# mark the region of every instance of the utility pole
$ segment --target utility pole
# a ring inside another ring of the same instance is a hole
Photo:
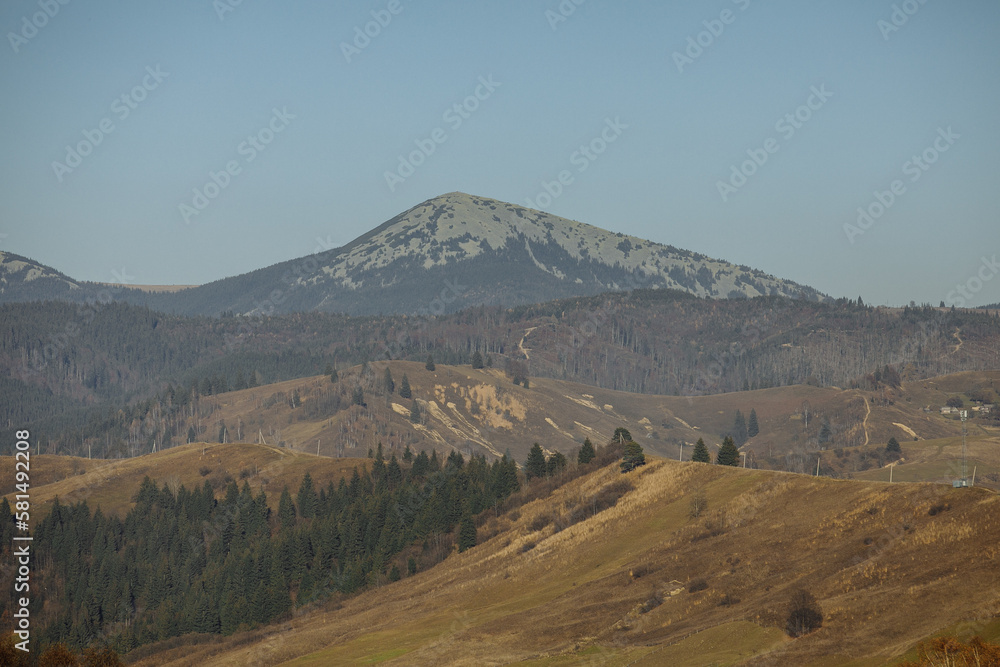
[[[963,446],[962,450],[963,454],[962,479],[962,486],[968,486],[967,463],[967,444],[966,440],[967,432],[967,424],[966,426],[968,412],[963,409],[960,413],[963,431]]]
[[[679,456],[678,461],[682,461],[683,450],[684,442],[682,441],[680,442],[679,451]]]

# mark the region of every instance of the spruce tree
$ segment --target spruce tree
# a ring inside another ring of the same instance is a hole
[[[297,497],[299,514],[305,519],[313,518],[316,513],[316,509],[318,501],[313,485],[312,478],[307,470],[301,482]]]
[[[732,437],[728,436],[724,440],[722,446],[717,454],[716,463],[719,465],[739,466],[740,454]]]
[[[818,436],[818,440],[819,444],[826,444],[832,438],[832,433],[830,425],[828,421],[824,421],[824,422],[821,426]]]
[[[462,552],[477,545],[477,532],[475,524],[471,516],[467,514],[462,517],[460,524],[458,540],[458,551]]]
[[[732,436],[737,446],[741,446],[746,442],[748,435],[748,431],[745,419],[740,410],[737,410],[735,415]]]
[[[626,473],[646,463],[642,447],[637,443],[630,440],[624,444],[624,455],[620,465],[622,473]]]
[[[483,358],[480,352],[477,349],[473,354],[471,364],[473,369],[481,369],[484,367],[484,363]]]
[[[426,361],[425,365],[425,369],[429,371],[435,371],[436,367],[433,358],[433,356],[429,354]]]
[[[289,529],[295,526],[296,510],[287,486],[285,486],[279,499],[278,516],[280,524],[283,529]]]
[[[695,462],[707,463],[711,463],[711,456],[702,438],[699,438],[694,447],[691,460]]]
[[[612,438],[611,443],[625,444],[627,442],[632,441],[632,437],[628,429],[624,427],[618,427],[615,431]]]
[[[584,442],[578,454],[578,464],[582,465],[590,462],[595,458],[596,454],[595,450],[591,442],[588,437]]]
[[[539,443],[535,442],[530,450],[525,465],[525,472],[528,479],[545,476],[547,468],[546,461],[543,451]]]
[[[756,437],[759,433],[759,426],[757,414],[755,409],[751,409],[747,425],[747,435],[751,438]]]
[[[391,488],[397,488],[403,479],[403,472],[394,452],[386,469],[386,478],[388,483]]]
[[[410,386],[407,375],[404,372],[401,382],[399,390],[399,396],[402,398],[408,399],[412,397],[411,387]]]
[[[395,389],[395,383],[391,373],[390,367],[386,366],[384,374],[383,383],[386,393],[390,394],[394,393]]]
[[[551,477],[564,470],[567,465],[567,458],[560,452],[554,452],[548,459],[546,463],[546,474]]]

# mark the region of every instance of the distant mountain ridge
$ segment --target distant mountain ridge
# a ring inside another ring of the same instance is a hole
[[[488,198],[454,192],[422,202],[343,246],[172,294],[146,294],[131,289],[118,298],[174,313],[193,315],[216,315],[227,312],[243,315],[273,314],[312,310],[353,314],[439,314],[477,305],[514,306],[641,287],[677,289],[704,298],[750,298],[763,295],[826,300],[818,290],[742,266]]]
[[[54,269],[23,256],[8,252],[0,252],[0,302],[60,299],[69,299],[74,300],[89,291],[87,287]]]

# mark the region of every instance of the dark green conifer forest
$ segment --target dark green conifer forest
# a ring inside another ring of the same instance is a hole
[[[277,513],[270,512],[265,494],[232,480],[218,500],[208,482],[196,489],[161,487],[147,477],[134,497],[135,505],[124,518],[108,516],[82,502],[67,506],[56,501],[35,531],[33,571],[35,578],[32,617],[41,647],[59,642],[78,650],[104,644],[123,654],[141,645],[189,633],[231,634],[282,618],[294,608],[392,581],[433,564],[450,553],[452,542],[463,550],[476,545],[474,516],[495,506],[520,488],[515,461],[505,457],[490,464],[480,455],[467,461],[455,451],[443,463],[421,451],[410,465],[401,465],[394,456],[386,464],[380,450],[371,465],[347,478],[321,486],[307,474],[296,492],[284,489]],[[13,525],[8,505],[5,532]]]

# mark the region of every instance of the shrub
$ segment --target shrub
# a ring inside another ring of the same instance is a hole
[[[651,569],[647,564],[640,564],[633,568],[630,572],[630,574],[633,579],[637,579],[642,577],[650,573]]]
[[[823,619],[822,613],[814,596],[803,589],[796,589],[792,594],[786,624],[786,630],[788,635],[793,638],[805,635],[821,627]]]
[[[689,505],[689,518],[698,518],[708,507],[708,502],[704,493],[699,491],[691,499]]]
[[[551,523],[553,519],[549,513],[541,513],[536,516],[529,525],[529,529],[534,533],[543,529]]]
[[[985,667],[996,665],[1000,665],[1000,645],[988,643],[975,635],[965,644],[955,637],[945,636],[920,643],[918,661],[901,663],[900,667],[920,667],[942,665],[981,665]]]
[[[708,588],[708,582],[703,578],[697,578],[690,581],[688,585],[688,592],[691,593],[699,592]]]
[[[640,608],[640,613],[644,614],[663,604],[663,598],[659,591],[653,590]]]
[[[950,510],[950,505],[947,503],[939,503],[934,505],[930,508],[928,512],[929,516],[934,516],[945,511]]]

